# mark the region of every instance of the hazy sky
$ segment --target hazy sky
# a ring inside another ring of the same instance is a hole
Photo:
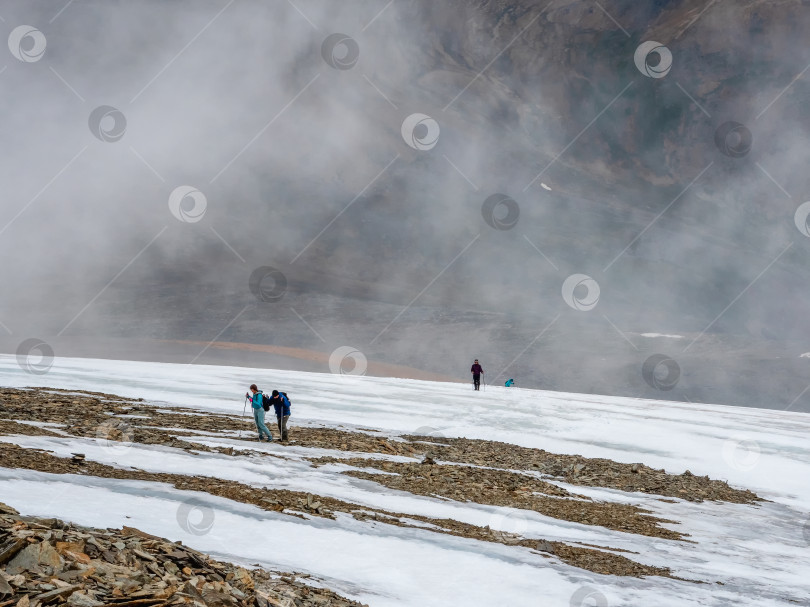
[[[69,337],[106,336],[237,341],[330,350],[349,342],[374,359],[463,374],[469,358],[487,355],[498,370],[514,363],[528,385],[644,394],[643,361],[662,350],[675,359],[702,399],[751,391],[733,376],[763,370],[763,393],[791,399],[810,379],[798,358],[810,333],[806,317],[809,241],[795,215],[810,193],[807,170],[807,4],[667,2],[541,3],[250,1],[43,2],[3,2],[0,29],[10,42],[0,58],[0,137],[5,155],[0,167],[0,319],[5,351],[34,336],[56,345]],[[282,272],[286,289],[268,278],[251,291],[266,266]],[[642,333],[683,335],[683,341],[647,342]]]

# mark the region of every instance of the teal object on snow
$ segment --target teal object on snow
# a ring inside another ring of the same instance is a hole
[[[514,385],[514,379],[509,378],[505,383],[505,387],[510,387]]]

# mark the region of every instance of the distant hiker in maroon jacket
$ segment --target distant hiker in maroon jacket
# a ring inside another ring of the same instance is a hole
[[[476,358],[471,368],[471,372],[473,376],[474,388],[477,392],[480,388],[480,382],[481,376],[484,372],[479,362]]]

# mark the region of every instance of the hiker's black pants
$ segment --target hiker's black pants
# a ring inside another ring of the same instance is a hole
[[[473,375],[474,387],[475,391],[480,389],[480,375]]]
[[[290,415],[286,415],[284,416],[277,416],[277,423],[281,437],[281,440],[287,440],[288,436],[287,426],[287,422]]]

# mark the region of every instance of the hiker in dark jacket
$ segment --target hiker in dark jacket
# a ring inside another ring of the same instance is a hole
[[[280,432],[282,441],[288,441],[287,421],[290,415],[290,402],[286,395],[277,390],[273,390],[271,400],[276,414],[278,427]]]
[[[257,387],[255,383],[250,386],[250,392],[246,394],[246,398],[252,399],[251,400],[254,419],[259,435],[258,439],[260,442],[265,434],[268,442],[272,442],[272,436],[269,430],[264,423],[265,413],[263,406],[263,393]]]
[[[475,359],[473,364],[471,368],[471,372],[473,375],[474,388],[476,391],[480,389],[480,382],[481,376],[484,372],[482,367],[479,363],[478,359]]]

